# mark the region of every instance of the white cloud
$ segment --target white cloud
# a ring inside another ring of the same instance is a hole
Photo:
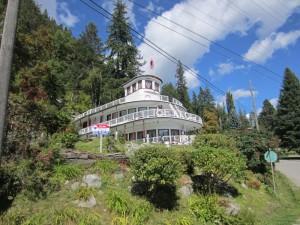
[[[250,90],[241,89],[238,89],[234,90],[230,90],[230,91],[232,95],[234,100],[238,100],[242,98],[247,98],[251,97],[251,93]],[[216,102],[217,104],[224,105],[222,104],[226,105],[226,95],[219,95],[218,97],[217,95]],[[258,93],[258,91],[253,91],[254,96],[256,96]]]
[[[275,108],[277,108],[278,100],[280,99],[276,98],[273,98],[269,100],[270,102],[274,107]]]
[[[191,68],[192,72],[186,71],[185,70],[184,75],[186,79],[188,88],[191,89],[193,89],[199,87],[201,83],[199,79],[195,76],[195,72],[197,74],[199,74],[199,71],[195,70],[197,69]]]
[[[254,42],[253,44],[248,51],[244,56],[246,58],[257,63],[265,63],[268,59],[272,57],[275,51],[280,49],[284,49],[291,45],[295,44],[297,40],[300,36],[300,30],[295,30],[288,33],[278,32],[280,33],[273,33],[266,37],[265,39]]]
[[[211,69],[209,70],[209,74],[210,76],[219,75],[224,75],[229,74],[235,71],[236,70],[243,69],[246,67],[243,65],[235,65],[235,64],[231,62],[227,62],[225,63],[220,63],[216,65],[217,67],[217,69],[215,70]]]
[[[79,20],[77,16],[73,14],[72,13],[69,8],[67,2],[59,2],[56,0],[50,0],[52,1],[46,0],[35,0],[36,2],[40,7],[42,11],[47,10],[49,17],[55,19],[57,23],[59,23],[67,26],[68,27],[73,27]]]
[[[271,33],[284,24],[295,8],[300,5],[300,0],[290,0],[286,3],[286,7],[282,7],[277,0],[263,0],[266,5],[270,6],[280,14],[275,21],[268,14],[264,13],[250,0],[246,0],[234,1],[234,4],[245,11],[246,15],[242,13],[226,1],[220,0],[210,1],[212,0],[186,0],[177,4],[171,9],[162,13],[162,16],[191,30],[196,33],[189,32],[185,29],[174,24],[160,17],[153,17],[145,27],[145,37],[179,60],[184,64],[190,67],[194,67],[204,55],[210,51],[210,42],[200,37],[200,35],[216,42],[224,39],[231,34],[246,35],[250,28],[255,29],[260,38],[263,38]],[[156,63],[156,72],[165,82],[174,81],[175,77],[176,65],[144,43],[142,43],[139,47],[144,60],[150,61],[152,56]],[[156,22],[160,23],[180,33],[190,37],[205,45],[209,48],[204,47],[194,42],[159,25]],[[223,68],[218,71],[225,74],[234,68]],[[149,64],[142,69],[147,73]],[[216,73],[211,69],[210,74]],[[190,14],[185,13],[190,11]]]
[[[58,11],[58,21],[63,24],[64,24],[69,27],[73,27],[79,20],[77,16],[71,13],[66,2],[62,2],[58,4],[57,13]]]
[[[142,8],[140,9],[142,12],[147,14],[151,16],[152,15],[150,11],[155,11],[153,12],[159,13],[163,11],[163,7],[159,6],[151,1],[150,0],[147,7],[146,7],[147,9]]]

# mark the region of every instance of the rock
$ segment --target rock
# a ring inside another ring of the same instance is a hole
[[[136,177],[134,176],[133,175],[131,179],[134,183],[136,181]]]
[[[193,189],[191,185],[186,185],[182,186],[179,190],[179,191],[182,197],[186,197],[190,196],[193,192]]]
[[[70,183],[69,179],[68,181],[67,179],[64,184],[67,185]]]
[[[236,216],[239,212],[241,209],[239,205],[237,204],[231,203],[230,202],[226,208],[225,213],[228,215],[232,216]]]
[[[87,186],[87,184],[86,183],[82,183],[81,182],[80,187],[86,188]]]
[[[127,189],[130,193],[132,190],[132,186],[128,186]]]
[[[246,189],[248,189],[248,188],[245,183],[242,183],[241,186]]]
[[[85,175],[83,178],[83,182],[87,184],[88,187],[92,187],[97,188],[101,187],[101,182],[99,176],[95,174],[88,174],[90,175]]]
[[[124,180],[124,174],[121,172],[118,172],[114,173],[114,178],[119,181],[120,181]]]
[[[85,201],[79,201],[77,205],[78,205],[78,207],[90,208],[96,205],[96,200],[94,196],[95,195],[90,195],[90,197]]]
[[[79,182],[75,182],[71,185],[71,189],[74,191],[78,189],[80,185],[80,183]]]

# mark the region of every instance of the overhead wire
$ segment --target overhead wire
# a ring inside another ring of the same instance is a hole
[[[178,65],[178,60],[173,56],[168,53],[151,41],[137,31],[131,27],[129,25],[129,27],[132,31],[136,33],[137,34],[131,34],[138,39],[143,42],[151,48],[168,59],[174,63]],[[187,70],[185,71],[187,71],[201,80],[215,90],[221,94],[225,95],[226,93],[203,77],[184,64],[181,65]],[[109,20],[113,20],[111,18],[93,7],[87,3],[83,0],[79,0],[83,3],[104,17]],[[111,13],[101,6],[92,0],[88,0],[105,12],[111,16],[114,17]],[[238,101],[239,100],[234,99],[235,102],[242,108],[250,112],[253,111]],[[152,44],[150,46],[149,42],[150,43]],[[154,49],[153,45],[154,46],[156,47]],[[124,25],[128,26],[127,24]],[[140,38],[142,37],[143,39]]]
[[[137,5],[142,8],[147,10],[152,13],[174,24],[196,35],[204,39],[221,48],[243,59],[244,60],[249,62],[279,77],[282,78],[282,75],[280,75],[273,71],[251,60],[232,50],[206,37],[180,24],[159,14],[152,10],[151,10],[144,6],[132,0],[127,0]]]

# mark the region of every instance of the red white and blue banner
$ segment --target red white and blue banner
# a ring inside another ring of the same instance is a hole
[[[99,135],[103,134],[101,135],[106,136],[110,134],[110,126],[107,124],[93,124],[92,127],[92,133],[95,135]]]

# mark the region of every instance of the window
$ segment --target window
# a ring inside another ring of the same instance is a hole
[[[147,89],[152,89],[152,81],[148,80],[144,81],[147,82],[145,84]]]
[[[112,114],[112,119],[114,119],[118,117],[118,112],[116,112]]]
[[[86,128],[87,126],[87,122],[83,122],[82,128]]]
[[[142,80],[141,80],[139,81],[138,82],[138,89],[142,89]]]
[[[162,136],[160,137],[165,136],[169,136],[169,130],[167,129],[158,129],[158,136]]]
[[[108,115],[107,116],[107,120],[106,121],[112,120],[111,119],[111,114],[110,114]]]
[[[147,107],[140,107],[139,106],[138,111],[143,111],[147,110]]]
[[[156,110],[158,108],[156,107],[149,107],[149,110],[154,110],[152,109]]]
[[[135,92],[136,90],[136,83],[132,85],[132,91]]]
[[[123,110],[119,112],[119,116],[121,116],[119,117],[127,115],[127,110]]]
[[[143,135],[143,131],[139,131],[138,133],[137,131],[137,137],[138,141],[139,139],[143,139],[144,138]]]
[[[103,115],[101,115],[100,118],[100,123],[104,122],[103,121]]]
[[[128,114],[135,113],[136,112],[136,108],[132,108],[128,110]]]
[[[179,130],[171,129],[171,134],[172,136],[179,135]]]
[[[130,91],[130,87],[131,86],[127,87],[127,94],[128,96],[131,92]]]
[[[155,82],[155,91],[159,91],[159,84]]]
[[[147,134],[149,135],[149,138],[156,137],[156,130],[154,129],[152,130],[147,130]]]
[[[136,140],[135,133],[129,133],[129,140],[131,141],[132,140]]]

